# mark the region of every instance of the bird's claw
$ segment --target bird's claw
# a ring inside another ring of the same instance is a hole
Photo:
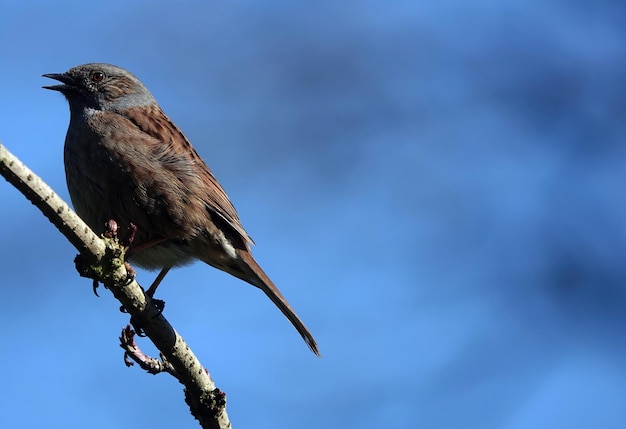
[[[97,279],[96,281],[94,278],[92,286],[93,293],[95,294],[95,296],[99,297],[99,294],[97,292],[97,288],[99,287],[99,283]]]

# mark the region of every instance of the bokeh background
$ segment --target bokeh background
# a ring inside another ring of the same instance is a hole
[[[257,245],[253,251],[317,338],[324,357],[316,360],[287,321],[258,290],[200,263],[171,273],[159,293],[167,303],[165,313],[210,370],[218,386],[228,394],[228,411],[235,428],[624,428],[626,417],[626,194],[626,5],[616,1],[343,1],[289,2],[277,0],[214,2],[53,2],[7,0],[0,3],[0,140],[67,199],[61,151],[70,112],[62,96],[39,88],[48,83],[40,74],[63,71],[84,62],[110,62],[131,70],[149,87],[166,112],[183,129],[225,187]],[[167,375],[151,377],[137,368],[125,369],[117,338],[127,320],[107,290],[94,298],[89,281],[78,277],[72,263],[75,252],[47,220],[8,184],[0,181],[0,330],[0,427],[96,428],[196,428],[184,403],[180,385]],[[139,271],[139,282],[148,285],[155,274]]]

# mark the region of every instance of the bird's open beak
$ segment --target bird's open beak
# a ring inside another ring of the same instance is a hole
[[[74,78],[66,74],[44,74],[43,77],[50,78],[62,82],[62,85],[57,85],[43,86],[44,89],[54,90],[62,92],[69,90],[73,88],[75,82]]]

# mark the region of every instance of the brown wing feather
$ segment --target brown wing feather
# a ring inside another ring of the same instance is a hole
[[[152,106],[153,112],[146,113],[146,107],[124,110],[123,115],[142,131],[159,141],[161,153],[159,155],[165,165],[170,164],[174,166],[178,163],[192,167],[191,174],[204,177],[202,181],[205,185],[203,194],[197,196],[205,202],[206,208],[220,217],[235,231],[239,234],[243,242],[255,243],[243,227],[236,210],[223,189],[214,176],[209,168],[197,153],[189,141],[179,128],[164,114],[158,106]],[[189,158],[181,161],[181,155]],[[176,147],[183,144],[184,148]]]

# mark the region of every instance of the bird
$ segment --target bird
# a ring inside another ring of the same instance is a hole
[[[278,289],[252,256],[251,247],[255,243],[243,227],[236,210],[222,187],[185,135],[163,111],[152,94],[136,76],[121,67],[103,63],[89,63],[70,68],[67,72],[42,75],[61,83],[42,87],[62,93],[69,104],[70,119],[64,145],[64,164],[68,189],[75,212],[98,234],[109,220],[114,220],[121,229],[136,226],[133,243],[128,253],[129,262],[150,270],[161,270],[149,291],[153,293],[156,287],[171,268],[188,264],[197,260],[230,274],[262,290],[294,326],[314,354],[321,356],[315,339]]]

